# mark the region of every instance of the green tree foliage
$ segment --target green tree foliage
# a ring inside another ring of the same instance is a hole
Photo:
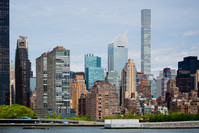
[[[21,105],[15,104],[11,105],[12,106],[8,105],[1,105],[0,108],[0,119],[20,119],[18,118],[23,117],[25,116],[29,117],[33,119],[36,119],[37,117],[34,111],[27,107]]]
[[[53,120],[54,119],[58,118],[58,116],[55,111],[52,115]]]
[[[148,121],[152,114],[151,113],[143,115],[134,115],[133,111],[129,111],[129,113],[121,115],[115,116],[116,115],[106,116],[104,117],[103,120],[108,119],[139,119],[143,121]]]
[[[170,113],[169,115],[165,115],[161,114],[155,115],[150,116],[149,121],[150,122],[163,122],[178,121],[186,121],[195,120],[199,120],[199,114],[196,115],[192,114],[179,113],[175,112],[170,112]]]
[[[89,112],[88,114],[84,115],[85,116],[72,117],[71,116],[70,120],[74,120],[85,121],[94,121],[93,117],[92,119]]]
[[[61,115],[57,115],[56,112],[52,112],[54,113],[51,115],[49,114],[45,117],[48,119],[63,119]]]

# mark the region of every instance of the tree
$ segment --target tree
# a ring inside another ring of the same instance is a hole
[[[56,118],[58,117],[55,111],[52,115],[53,120],[54,119],[58,119]]]
[[[25,116],[29,117],[33,119],[36,119],[37,117],[34,111],[27,107],[21,105],[15,104],[11,105],[12,106],[8,105],[1,105],[0,108],[0,118],[3,119],[20,119],[18,118],[23,117]]]

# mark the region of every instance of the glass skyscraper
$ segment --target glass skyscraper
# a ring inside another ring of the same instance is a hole
[[[95,56],[92,54],[86,54],[85,57],[85,70],[86,86],[87,90],[91,88],[94,84],[94,82],[99,81],[103,81],[104,79],[104,70],[105,69],[101,68],[101,58],[97,56]]]
[[[108,45],[108,71],[117,71],[120,78],[121,80],[121,73],[123,68],[128,61],[128,32],[123,32],[125,33],[121,34],[112,41],[111,44]]]
[[[145,74],[149,74],[150,76],[151,72],[151,9],[145,9],[141,10],[141,71]]]
[[[9,92],[9,87],[10,89],[9,82],[9,68],[10,70],[9,63],[10,65],[9,58],[9,0],[0,0],[0,105],[9,104],[9,97],[10,99]]]

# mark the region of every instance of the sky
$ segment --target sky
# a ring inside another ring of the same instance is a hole
[[[128,54],[130,59],[134,59],[137,71],[141,71],[141,9],[151,9],[151,29],[152,41],[151,45],[152,55],[151,59],[152,67],[152,72],[155,76],[158,76],[159,71],[166,67],[177,69],[178,65],[178,61],[182,61],[185,56],[199,56],[199,0],[119,0],[10,0],[10,52],[11,60],[15,60],[16,43],[19,36],[28,36],[29,58],[32,64],[32,68],[35,77],[36,60],[42,53],[53,50],[54,47],[59,46],[63,46],[71,51],[71,71],[84,71],[84,55],[88,53],[92,53],[96,56],[100,56],[102,59],[102,67],[107,68],[107,52],[108,46],[116,36],[128,30]]]

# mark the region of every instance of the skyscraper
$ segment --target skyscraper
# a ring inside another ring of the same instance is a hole
[[[0,0],[0,105],[9,104],[9,100],[10,96],[9,91],[10,88],[9,83],[9,68],[10,70],[9,63],[10,65],[9,58],[9,0]]]
[[[36,89],[37,87],[36,92],[37,95],[36,100],[36,113],[39,118],[45,118],[45,117],[47,114],[47,109],[48,105],[47,102],[48,98],[47,91],[48,90],[47,87],[47,56],[48,52],[44,53],[39,57],[36,60]]]
[[[80,115],[79,114],[79,105],[78,107],[80,96],[81,98],[81,94],[87,94],[86,86],[85,81],[83,75],[76,75],[75,81],[73,86],[72,99],[72,108],[75,108],[76,110],[76,116]]]
[[[104,79],[104,70],[105,69],[101,68],[101,58],[97,56],[95,56],[92,54],[86,54],[85,57],[85,72],[86,84],[87,90],[91,88],[94,84],[94,82],[99,81],[103,81]]]
[[[54,112],[55,112],[63,117],[70,118],[73,114],[73,112],[71,108],[71,100],[72,100],[70,92],[70,50],[68,50],[61,46],[57,46],[57,47],[52,50],[54,51],[49,52],[47,55],[47,99],[47,103],[48,113],[51,114]]]
[[[171,82],[175,81],[176,74],[176,70],[175,69],[165,68],[161,71],[160,70],[159,76],[157,78],[157,98],[161,96],[165,96],[167,91],[168,86],[167,88],[167,86],[169,81]]]
[[[132,93],[136,93],[136,67],[134,63],[133,59],[129,59],[125,66],[124,67],[122,71],[122,106],[124,106],[125,102],[125,98],[131,98]]]
[[[108,71],[117,71],[120,78],[121,80],[121,73],[123,68],[128,61],[128,33],[127,31],[121,34],[112,41],[111,44],[108,45]]]
[[[105,81],[108,81],[111,85],[115,86],[118,94],[118,98],[120,98],[120,86],[119,82],[120,84],[120,79],[118,75],[118,72],[116,71],[108,71],[106,74]]]
[[[141,10],[141,72],[143,72],[145,74],[150,75],[151,73],[151,9],[145,9]]]
[[[196,56],[188,56],[190,57],[185,57],[183,61],[178,62],[178,68],[176,80],[176,86],[179,87],[179,91],[181,92],[185,92],[191,94],[191,90],[192,91],[199,91],[198,88],[195,88],[198,86],[199,82],[196,81],[196,74],[198,69],[199,71],[199,61]],[[198,96],[199,96],[199,92],[198,92]]]
[[[17,40],[17,46],[15,60],[15,78],[16,96],[16,104],[24,105],[25,106],[29,107],[30,101],[30,82],[31,68],[31,64],[28,58],[28,46],[27,37],[22,36],[21,38]]]

